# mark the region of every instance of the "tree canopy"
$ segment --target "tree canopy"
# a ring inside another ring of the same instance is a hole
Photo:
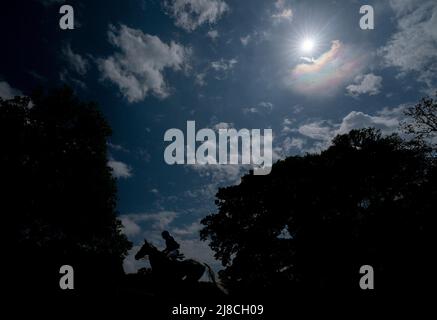
[[[204,218],[201,239],[210,241],[210,245],[225,268],[221,276],[231,289],[238,290],[271,289],[284,286],[290,289],[324,290],[359,289],[359,268],[363,265],[373,265],[379,288],[391,289],[416,284],[421,286],[426,284],[425,270],[429,267],[430,251],[431,216],[435,214],[437,194],[436,187],[436,168],[427,149],[405,142],[398,135],[383,136],[379,131],[369,128],[350,132],[336,137],[329,148],[319,154],[309,154],[302,156],[292,156],[277,162],[268,176],[256,176],[249,174],[243,177],[240,184],[219,189],[216,202],[219,211]]]
[[[437,91],[435,94],[435,98],[427,97],[422,98],[420,102],[406,110],[405,114],[409,117],[409,121],[404,122],[403,126],[407,132],[415,135],[419,138],[425,138],[435,136],[437,133]]]
[[[10,272],[19,275],[14,279],[16,288],[20,278],[26,287],[35,281],[45,281],[43,288],[53,289],[58,287],[59,269],[62,264],[72,264],[77,272],[87,279],[104,274],[113,274],[122,271],[122,261],[131,245],[127,239],[121,232],[121,223],[116,218],[116,188],[115,181],[107,164],[107,140],[111,133],[111,129],[95,104],[82,102],[67,88],[56,90],[49,94],[38,92],[30,97],[18,97],[8,100],[0,99],[0,136],[2,148],[0,162],[3,169],[2,178],[3,207],[2,212],[12,245],[9,250]],[[87,285],[85,279],[82,284]]]

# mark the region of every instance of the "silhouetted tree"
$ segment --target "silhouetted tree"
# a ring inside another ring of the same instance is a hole
[[[396,135],[384,136],[374,129],[364,129],[337,136],[330,147],[321,153],[289,157],[274,164],[271,173],[265,176],[245,175],[239,185],[219,189],[216,202],[219,211],[203,219],[202,240],[210,239],[210,245],[225,267],[222,277],[232,291],[254,292],[259,288],[263,292],[277,292],[281,288],[314,290],[359,290],[360,266],[370,264],[375,269],[376,287],[380,290],[401,289],[426,286],[430,274],[432,217],[436,210],[436,171],[425,149],[410,146]]]
[[[426,138],[437,134],[437,101],[429,97],[423,97],[421,101],[414,106],[409,108],[404,113],[409,117],[408,121],[404,123],[404,127],[408,133],[414,134],[420,138]],[[434,96],[437,100],[437,91]]]
[[[6,100],[0,99],[0,136],[2,149],[0,160],[2,171],[2,225],[10,240],[7,258],[13,288],[23,292],[30,289],[40,291],[52,291],[58,288],[60,265],[69,264],[75,268],[76,289],[96,288],[112,281],[122,273],[122,261],[131,245],[120,230],[121,224],[116,218],[116,184],[107,163],[107,140],[112,131],[94,103],[80,102],[70,89],[63,88],[46,95],[41,92],[35,94],[30,98],[22,97]]]

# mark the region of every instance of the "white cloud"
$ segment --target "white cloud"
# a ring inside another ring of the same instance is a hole
[[[16,96],[21,96],[23,95],[21,91],[17,89],[11,87],[8,83],[4,81],[0,81],[0,97],[4,99],[11,99],[15,97]]]
[[[128,216],[124,215],[120,217],[123,227],[123,233],[127,235],[128,237],[136,235],[140,233],[141,229],[139,225]]]
[[[333,130],[331,126],[325,121],[317,121],[315,122],[314,122],[302,125],[298,128],[298,132],[302,135],[316,140],[330,140],[332,137],[332,132]]]
[[[291,8],[287,6],[284,0],[277,0],[274,5],[275,7],[275,13],[272,14],[272,18],[276,21],[285,21],[283,20],[291,21],[293,17],[293,12]]]
[[[348,133],[351,129],[359,129],[369,127],[373,127],[380,130],[385,134],[390,134],[398,131],[400,121],[402,121],[404,117],[404,111],[407,105],[401,105],[395,108],[385,108],[379,111],[374,115],[367,114],[360,111],[352,111],[344,117],[340,123],[334,123],[325,120],[312,122],[299,126],[296,130],[303,136],[315,140],[312,147],[302,151],[311,152],[317,152],[322,150],[329,146],[332,140],[336,135]]]
[[[339,134],[345,134],[354,129],[358,129],[372,127],[380,130],[384,134],[390,134],[398,131],[400,122],[405,119],[404,111],[409,105],[403,104],[393,108],[384,108],[372,115],[359,111],[351,111],[337,123],[331,121],[323,120],[314,121],[292,127],[293,121],[286,118],[283,122],[283,126],[282,135],[276,139],[274,150],[278,154],[283,158],[291,153],[317,153],[329,147],[334,137]]]
[[[290,9],[284,9],[282,11],[272,15],[273,18],[278,19],[284,19],[291,20],[293,15],[292,10]]]
[[[203,184],[198,188],[194,188],[190,190],[188,190],[184,192],[184,196],[185,196],[192,199],[189,201],[197,201],[201,198],[204,205],[206,203],[204,201],[212,203],[214,202],[215,193],[216,194],[217,192],[217,187],[218,187],[217,183],[212,182],[214,183]],[[206,210],[210,210],[209,208]]]
[[[345,117],[343,119],[339,127],[335,132],[335,134],[343,134],[348,132],[353,129],[363,128],[368,127],[374,127],[381,130],[385,133],[391,133],[397,129],[399,121],[398,117],[389,117],[379,114],[372,116],[368,114],[364,113],[360,111],[352,111]]]
[[[255,30],[245,35],[242,35],[239,39],[242,45],[246,47],[247,46],[251,43],[258,44],[259,44],[264,41],[271,39],[272,33],[271,35],[271,31],[265,30]]]
[[[196,172],[202,177],[209,178],[210,180],[215,182],[217,187],[224,184],[238,184],[242,175],[246,171],[252,167],[248,165],[232,164],[223,165],[217,164],[209,164],[205,165],[196,164],[187,166],[192,169]]]
[[[107,143],[108,147],[116,151],[119,151],[129,153],[130,151],[123,146],[118,144],[114,144],[110,142]]]
[[[132,171],[130,167],[124,163],[113,159],[110,159],[107,164],[112,170],[112,173],[114,177],[119,178],[128,178],[132,176]]]
[[[436,75],[437,69],[437,2],[433,0],[418,1],[404,0],[391,0],[390,4],[396,15],[397,27],[397,32],[394,33],[384,47],[380,48],[379,53],[383,58],[386,66],[398,67],[402,76],[414,71],[417,75],[417,79],[426,84],[427,88],[431,91],[436,87],[437,79]]]
[[[158,212],[150,212],[142,213],[126,214],[121,216],[121,218],[126,219],[135,224],[140,225],[145,223],[149,225],[144,228],[147,229],[161,231],[165,229],[175,220],[179,213],[172,211],[160,211]]]
[[[291,125],[293,122],[293,120],[286,118],[285,118],[283,122],[284,125]]]
[[[77,73],[82,76],[85,75],[88,69],[88,65],[89,65],[88,61],[79,54],[73,52],[69,43],[62,51],[62,53],[69,64],[71,69],[72,69]]]
[[[232,70],[237,62],[238,62],[235,58],[228,60],[223,59],[219,59],[221,60],[211,62],[211,67],[216,71],[225,71]]]
[[[232,72],[235,66],[238,62],[238,60],[234,58],[228,60],[221,58],[221,59],[216,61],[212,61],[210,64],[210,68],[214,70],[215,73],[214,78],[217,80],[223,80],[227,78],[230,72],[231,73]]]
[[[246,107],[248,108],[243,108],[243,113],[246,114],[254,113],[258,113],[258,109],[255,107]]]
[[[263,101],[261,102],[257,105],[269,111],[271,111],[273,108],[273,104],[271,102],[267,102]]]
[[[219,32],[216,30],[211,30],[207,32],[207,36],[213,40],[216,40],[219,36]]]
[[[300,113],[303,109],[303,107],[301,105],[297,104],[292,107],[292,111],[295,115],[296,114]]]
[[[213,74],[213,77],[217,80],[223,80],[227,78],[230,73],[232,73],[235,66],[239,61],[235,58],[227,59],[221,58],[215,61],[211,61],[203,71],[196,74],[194,79],[194,83],[199,86],[205,86],[207,83],[206,78],[208,74]]]
[[[218,123],[213,126],[215,130],[224,129],[229,129],[234,128],[234,124],[232,123],[221,122],[219,123]]]
[[[168,14],[174,18],[176,26],[180,27],[189,32],[194,30],[205,23],[213,24],[217,22],[224,13],[229,10],[228,4],[221,0],[166,0],[164,3],[164,7]]]
[[[100,59],[98,63],[104,79],[108,79],[117,85],[125,98],[130,102],[137,102],[142,100],[150,93],[163,99],[169,95],[169,89],[165,81],[163,73],[164,69],[170,69],[178,71],[188,67],[187,61],[190,54],[191,50],[183,46],[172,41],[168,44],[161,41],[159,37],[143,33],[141,30],[133,29],[121,24],[119,30],[111,25],[108,33],[110,43],[120,49],[120,51],[105,59]]]
[[[351,84],[346,87],[346,89],[350,95],[356,97],[362,94],[375,95],[379,94],[382,86],[382,77],[374,75],[373,73],[368,73],[370,74],[360,75],[356,76],[354,80],[355,84]]]
[[[282,133],[284,133],[293,132],[297,130],[291,127],[294,122],[294,120],[293,119],[285,118],[283,121]]]
[[[300,56],[300,59],[308,63],[314,63],[317,61],[312,57],[306,57],[302,56],[301,58]]]
[[[273,103],[264,101],[261,101],[255,106],[244,108],[243,107],[243,112],[244,114],[257,113],[270,113],[273,109],[274,106]]]
[[[195,75],[195,84],[202,87],[203,85],[204,87],[207,83],[205,79],[206,75],[206,72],[201,72],[203,73],[199,73]]]
[[[197,221],[196,221],[192,223],[191,224],[179,227],[173,228],[171,231],[173,232],[171,233],[181,237],[186,236],[190,236],[197,235],[200,230],[202,229],[202,225]]]
[[[292,150],[297,149],[298,151],[302,150],[305,143],[305,140],[301,138],[290,137],[286,137],[282,142],[282,144],[280,150],[281,152],[285,152],[287,154],[291,152]]]
[[[240,38],[240,40],[243,46],[247,46],[251,39],[251,35],[249,34],[245,36]]]

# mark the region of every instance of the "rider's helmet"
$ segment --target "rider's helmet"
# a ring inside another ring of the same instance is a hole
[[[165,230],[165,231],[162,232],[162,237],[165,238],[166,238],[170,236],[169,232]]]

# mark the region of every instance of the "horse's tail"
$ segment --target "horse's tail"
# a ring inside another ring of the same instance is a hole
[[[228,294],[227,290],[223,287],[220,280],[217,280],[214,272],[210,266],[206,263],[203,263],[207,269],[207,272],[208,276],[215,286],[221,291],[225,294]]]

